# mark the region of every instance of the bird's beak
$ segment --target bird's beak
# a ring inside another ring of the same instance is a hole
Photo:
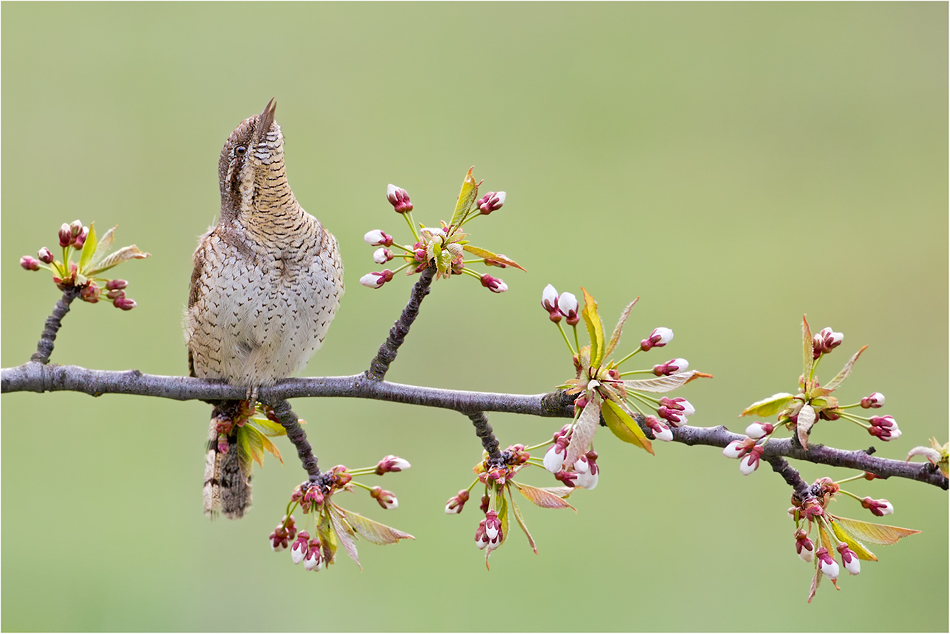
[[[263,111],[260,116],[260,125],[258,128],[260,136],[264,136],[269,130],[274,121],[274,117],[276,109],[276,102],[275,98],[272,98]]]

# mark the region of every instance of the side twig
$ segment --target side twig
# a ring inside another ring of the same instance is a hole
[[[57,302],[50,316],[46,319],[44,328],[37,346],[37,350],[31,357],[31,361],[47,364],[53,351],[55,339],[60,328],[62,320],[70,309],[70,305],[79,295],[80,289],[74,286],[70,286],[63,290],[63,295]]]
[[[312,447],[308,441],[305,432],[299,423],[299,420],[287,400],[280,400],[271,404],[274,415],[287,432],[287,437],[296,448],[302,465],[307,472],[311,481],[317,479],[321,474],[316,456],[313,454]]]
[[[791,486],[800,500],[806,500],[809,496],[808,484],[802,479],[798,471],[792,467],[784,458],[777,456],[769,456],[764,459],[768,461],[774,471],[783,477],[787,483]]]
[[[483,447],[489,455],[489,460],[493,462],[501,460],[501,453],[499,450],[499,443],[494,434],[491,426],[485,413],[481,411],[468,414],[468,417],[472,422],[475,428],[476,434],[480,439]]]
[[[365,376],[372,381],[382,381],[396,357],[398,349],[402,344],[412,324],[418,315],[421,302],[429,292],[436,271],[434,267],[429,267],[421,272],[420,277],[415,283],[411,291],[410,299],[399,318],[391,329],[386,340],[380,347],[377,354],[371,362],[369,369],[365,372]]]

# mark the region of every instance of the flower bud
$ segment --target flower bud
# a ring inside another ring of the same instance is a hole
[[[407,191],[392,184],[389,184],[387,188],[387,199],[394,208],[397,213],[403,213],[412,211],[413,207],[410,201],[410,198]]]
[[[460,490],[458,494],[449,499],[446,505],[445,510],[446,514],[457,514],[461,513],[466,502],[469,500],[470,496],[469,491],[465,490]]]
[[[480,502],[480,511],[483,513],[487,513],[491,499],[487,493],[481,497]]]
[[[745,433],[749,437],[757,440],[769,435],[774,431],[774,427],[771,423],[756,422],[751,424],[746,428]]]
[[[557,307],[560,314],[565,317],[568,325],[575,325],[579,322],[578,307],[578,302],[575,295],[568,292],[564,292],[559,297],[557,303]]]
[[[675,373],[685,371],[689,365],[687,359],[677,358],[671,360],[664,364],[653,366],[653,373],[657,376],[668,376]]]
[[[304,568],[309,571],[318,571],[323,568],[323,561],[320,542],[313,538],[309,543],[306,555],[303,561]]]
[[[377,475],[381,475],[391,472],[399,472],[410,468],[411,464],[404,459],[391,455],[387,455],[377,464],[375,472]]]
[[[581,455],[575,462],[573,466],[575,472],[579,474],[586,474],[589,470],[589,463],[586,455]]]
[[[572,488],[576,486],[575,481],[579,475],[575,472],[571,471],[561,470],[554,474],[555,479],[561,482],[566,486]]]
[[[72,242],[73,236],[71,232],[70,224],[63,223],[60,228],[58,233],[59,243],[61,247],[68,247]]]
[[[486,526],[486,520],[484,519],[480,521],[480,522],[476,531],[475,538],[476,543],[477,547],[481,550],[485,548],[489,544],[489,539],[487,535]]]
[[[82,222],[78,219],[73,221],[69,226],[71,236],[74,238],[80,234],[84,228]]]
[[[652,415],[647,415],[644,420],[653,432],[654,438],[661,441],[668,442],[673,441],[673,436],[668,426],[665,425]]]
[[[821,341],[821,351],[824,353],[828,353],[832,350],[840,345],[843,341],[843,333],[835,332],[829,327],[822,329],[818,335]]]
[[[131,310],[137,306],[136,302],[132,298],[122,297],[113,301],[114,306],[124,311]]]
[[[89,303],[97,303],[99,300],[100,290],[94,282],[90,282],[81,289],[80,296],[81,299]]]
[[[72,247],[78,250],[83,248],[85,241],[88,236],[88,227],[83,227],[79,233],[73,238]]]
[[[508,288],[504,281],[499,278],[495,278],[490,275],[486,274],[481,276],[480,280],[482,285],[495,293],[507,292]]]
[[[488,215],[502,207],[506,198],[506,192],[503,191],[499,192],[489,192],[475,203],[483,215]]]
[[[393,237],[380,230],[371,230],[364,235],[364,241],[373,246],[383,246],[388,247],[393,245]]]
[[[561,470],[566,454],[568,442],[560,437],[551,448],[546,453],[543,459],[543,465],[550,473],[556,473]]]
[[[47,247],[43,247],[38,251],[38,255],[39,261],[45,264],[50,264],[55,260],[51,252]]]
[[[305,558],[308,553],[309,547],[308,548],[309,534],[305,531],[301,531],[291,547],[290,552],[294,565],[301,563]]]
[[[599,479],[599,470],[590,469],[585,473],[578,474],[574,482],[575,487],[591,490],[596,487]]]
[[[34,258],[26,255],[21,257],[20,262],[20,266],[26,270],[33,271],[39,270],[40,266],[40,262]]]
[[[128,286],[128,282],[126,280],[118,279],[109,280],[106,285],[106,289],[111,291],[124,289]]]
[[[393,259],[394,255],[390,249],[383,247],[379,247],[373,254],[373,259],[375,263],[379,264],[383,264]]]
[[[901,433],[895,420],[892,416],[876,416],[870,418],[869,421],[871,426],[868,430],[869,434],[877,437],[884,441],[888,441],[896,439],[900,437]]]
[[[542,297],[542,306],[548,313],[558,313],[558,294],[555,288],[551,284],[547,284],[543,290]]]
[[[865,409],[876,408],[880,408],[884,405],[885,399],[884,395],[878,392],[875,392],[861,399],[861,407]]]
[[[754,446],[746,456],[741,459],[739,468],[741,473],[744,475],[748,475],[755,471],[759,466],[761,457],[764,452],[764,447],[760,446]]]
[[[665,397],[660,400],[660,404],[671,410],[676,410],[681,412],[682,416],[688,417],[694,415],[696,411],[689,401],[681,397],[671,398]]]
[[[738,459],[744,457],[755,445],[755,440],[750,438],[739,439],[731,442],[724,448],[722,452],[725,457],[732,459]]]
[[[795,534],[796,540],[796,552],[802,560],[809,563],[813,561],[815,554],[814,544],[807,536],[803,529],[798,529]]]
[[[837,563],[829,554],[827,549],[823,547],[818,549],[816,554],[819,560],[819,569],[824,575],[833,580],[836,580],[839,575],[839,567]]]
[[[887,500],[885,499],[876,500],[866,496],[862,501],[862,506],[871,511],[872,514],[878,517],[893,514],[894,508],[892,504]]]
[[[391,281],[393,278],[393,271],[386,269],[381,272],[374,272],[366,274],[360,278],[360,283],[367,287],[377,289],[387,282]]]
[[[371,488],[370,494],[372,498],[374,498],[383,509],[394,509],[398,507],[398,501],[393,492],[385,490],[378,486]]]
[[[671,329],[664,327],[660,327],[653,330],[650,336],[646,339],[641,341],[641,345],[640,347],[642,351],[648,351],[655,347],[663,347],[671,341],[674,335],[673,331]]]
[[[856,575],[860,573],[860,562],[856,554],[850,549],[846,543],[839,543],[837,549],[841,556],[846,570],[852,575]]]

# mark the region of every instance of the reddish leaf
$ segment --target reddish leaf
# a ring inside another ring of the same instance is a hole
[[[353,529],[355,533],[372,543],[382,545],[397,543],[400,539],[415,539],[412,535],[369,519],[351,511],[345,511],[345,519]]]
[[[505,256],[496,254],[488,250],[470,245],[463,245],[463,250],[485,259],[493,260],[512,267],[525,271],[525,269],[514,261]]]
[[[513,480],[512,483],[524,497],[536,505],[543,508],[570,508],[576,511],[576,509],[564,500],[564,496],[556,494],[552,489],[533,487]],[[559,487],[556,489],[563,489],[568,487]]]
[[[639,299],[639,296],[624,309],[608,343],[603,357],[608,358],[620,341],[623,327],[632,309]]]
[[[868,346],[865,345],[856,353],[849,360],[838,374],[832,380],[825,384],[824,389],[828,390],[829,392],[834,390],[841,385],[851,372],[855,363],[859,357]]]
[[[590,400],[581,413],[575,424],[565,460],[568,465],[572,465],[578,460],[580,456],[586,453],[595,434],[600,418],[602,403],[600,396],[594,391]]]
[[[666,393],[678,388],[698,378],[712,378],[712,375],[699,372],[691,369],[690,371],[677,373],[668,376],[664,376],[651,379],[629,380],[623,381],[624,386],[629,389],[653,393]]]
[[[813,336],[805,315],[803,315],[802,325],[803,345],[803,378],[806,382],[810,381],[811,372],[814,366],[814,359]]]
[[[531,547],[535,554],[537,554],[536,544],[527,528],[518,506],[509,488],[508,491],[511,503],[511,507],[516,520],[522,530],[525,534]]]
[[[337,538],[348,554],[358,565],[362,571],[354,539],[354,531],[344,518],[344,510],[330,502],[328,502],[326,507],[328,516],[334,532]]]
[[[814,424],[816,420],[816,412],[810,405],[804,404],[798,414],[796,429],[799,442],[803,448],[807,449],[808,432]]]

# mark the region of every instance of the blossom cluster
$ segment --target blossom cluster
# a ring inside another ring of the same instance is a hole
[[[103,278],[102,273],[130,259],[141,259],[150,256],[133,245],[122,248],[110,254],[115,227],[108,230],[101,240],[97,239],[94,223],[85,227],[79,219],[62,225],[57,234],[63,260],[57,260],[50,248],[43,246],[35,258],[26,254],[20,258],[20,266],[26,270],[37,271],[41,268],[52,272],[54,284],[61,290],[79,288],[79,299],[89,303],[96,303],[104,299],[122,310],[130,310],[136,306],[136,302],[126,296],[127,280]],[[78,254],[78,261],[72,261],[72,254]]]

